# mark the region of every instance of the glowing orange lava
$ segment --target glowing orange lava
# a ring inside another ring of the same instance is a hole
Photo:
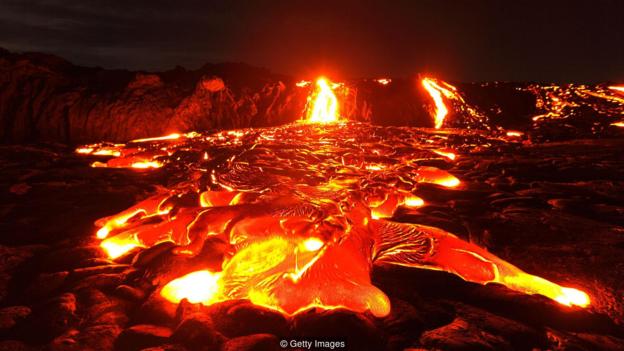
[[[333,90],[333,83],[331,86],[325,78],[319,78],[316,83],[316,89],[308,98],[308,109],[306,115],[306,122],[311,123],[331,123],[338,122],[340,118],[339,115],[339,107],[337,98]]]
[[[311,83],[312,82],[308,81],[303,80],[296,83],[296,85],[297,87],[302,88],[310,85]]]
[[[141,162],[136,162],[132,163],[131,167],[134,168],[140,169],[155,168],[159,168],[163,166],[160,162],[156,161],[139,161]]]
[[[485,250],[440,229],[422,225],[395,222],[402,211],[417,212],[429,204],[420,196],[421,183],[432,183],[449,189],[462,186],[453,166],[459,152],[447,148],[444,138],[425,138],[413,131],[391,142],[379,142],[377,135],[385,130],[368,124],[352,123],[317,124],[331,120],[326,115],[337,116],[336,100],[329,82],[320,79],[309,118],[318,122],[256,130],[238,130],[206,135],[192,134],[143,139],[124,145],[114,145],[105,166],[133,168],[139,163],[148,167],[154,161],[159,166],[171,163],[170,171],[193,169],[195,173],[182,173],[184,181],[117,214],[98,220],[96,236],[102,248],[111,259],[121,258],[130,252],[166,242],[176,244],[173,253],[189,259],[205,251],[204,242],[215,239],[224,245],[223,251],[211,252],[221,257],[220,269],[198,267],[197,271],[178,277],[159,287],[161,296],[172,303],[178,303],[183,299],[207,305],[226,300],[243,299],[291,315],[312,307],[329,309],[344,308],[381,317],[390,314],[389,298],[371,282],[371,269],[378,263],[451,272],[468,281],[484,284],[497,283],[528,294],[542,294],[564,305],[588,306],[590,296],[579,290],[562,286],[525,272]],[[206,165],[227,147],[235,147],[237,152],[212,168]],[[80,154],[91,155],[109,145],[86,145],[75,151]],[[433,167],[424,161],[434,160],[447,166]],[[449,86],[439,82],[438,87],[451,90]],[[403,145],[399,154],[394,144]],[[175,153],[184,150],[184,158]]]
[[[384,316],[389,313],[390,307],[387,297],[370,283],[366,270],[360,270],[361,274],[351,275],[349,280],[345,280],[340,274],[328,274],[327,267],[341,268],[353,272],[352,264],[363,264],[362,257],[349,255],[356,243],[347,241],[339,246],[327,248],[322,240],[314,237],[305,238],[274,236],[256,239],[248,246],[239,251],[225,264],[221,272],[197,271],[169,282],[161,291],[161,295],[169,301],[176,303],[186,298],[191,302],[208,305],[220,301],[232,299],[249,299],[252,303],[281,311],[286,314],[293,314],[311,307],[335,308],[342,307],[361,312],[369,310],[375,315]],[[358,291],[361,295],[357,298],[349,297],[351,291]],[[318,280],[323,276],[323,284]]]
[[[224,299],[221,293],[222,286],[220,285],[221,273],[214,273],[207,270],[202,270],[193,272],[171,281],[161,289],[161,295],[168,300],[175,303],[179,303],[182,299],[186,299],[192,303],[200,303],[207,305],[220,301]]]
[[[617,92],[624,93],[624,86],[609,86],[608,88]]]
[[[455,96],[454,87],[444,82],[440,83],[432,78],[423,78],[421,82],[423,86],[426,90],[433,100],[435,107],[434,124],[436,129],[441,128],[447,115],[449,111],[447,107],[444,102],[443,96],[447,98],[451,98]]]
[[[519,131],[515,131],[511,130],[506,132],[506,136],[511,137],[521,137],[525,134]]]
[[[139,143],[155,141],[170,140],[174,140],[178,139],[182,136],[178,133],[174,133],[169,135],[160,137],[147,138],[139,139],[132,140],[131,142],[135,143]]]
[[[120,148],[123,147],[123,144],[115,144],[110,146],[88,145],[81,147],[77,148],[75,151],[80,154],[90,155],[97,156],[112,156],[117,157],[121,156]]]
[[[433,167],[426,166],[418,167],[416,178],[419,182],[427,183],[431,183],[451,188],[456,187],[460,185],[460,180],[451,174],[443,170]]]
[[[457,157],[456,153],[451,150],[441,149],[437,149],[439,150],[431,150],[435,153],[442,156],[447,158],[451,160],[455,160]]]

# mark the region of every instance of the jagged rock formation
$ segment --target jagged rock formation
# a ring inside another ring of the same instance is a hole
[[[187,71],[181,68],[161,73],[151,73],[79,67],[54,56],[39,54],[16,54],[0,51],[0,140],[5,143],[52,141],[73,144],[100,140],[119,141],[180,131],[247,127],[279,124],[299,118],[308,92],[296,89],[289,78],[272,74],[268,71],[240,64],[207,65],[195,71]]]

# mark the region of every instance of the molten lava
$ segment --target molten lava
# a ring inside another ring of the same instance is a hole
[[[461,116],[461,120],[453,120],[454,124],[459,127],[482,129],[488,130],[490,127],[487,116],[475,106],[469,104],[455,86],[438,79],[425,77],[421,81],[422,86],[427,93],[431,98],[433,105],[431,114],[434,120],[434,125],[436,129],[440,129],[443,125],[447,124],[448,114],[452,111],[457,116]]]
[[[156,141],[169,140],[174,140],[178,139],[182,136],[178,133],[174,133],[169,135],[160,137],[156,137],[140,139],[136,139],[131,141],[133,143],[139,143]]]
[[[536,108],[541,112],[532,118],[536,125],[555,122],[559,120],[565,121],[572,118],[576,115],[586,115],[588,110],[597,118],[596,125],[603,124],[608,124],[617,126],[614,120],[623,114],[624,110],[624,99],[622,95],[624,88],[620,86],[593,86],[570,84],[565,85],[532,85],[525,89],[535,95],[536,99]]]
[[[519,131],[515,131],[511,130],[506,132],[506,136],[511,137],[521,137],[525,134]]]
[[[447,115],[448,115],[449,111],[444,101],[444,98],[449,99],[461,99],[463,101],[456,92],[456,88],[447,83],[438,81],[432,78],[423,78],[421,82],[423,86],[433,100],[435,106],[434,123],[436,129],[441,128]]]
[[[161,291],[161,295],[168,300],[175,303],[179,303],[182,299],[186,299],[192,303],[200,303],[207,305],[220,301],[222,297],[220,293],[221,288],[220,283],[221,273],[214,273],[207,270],[202,270],[193,272],[172,281],[165,285]]]
[[[298,87],[301,88],[309,86],[312,83],[309,81],[302,80],[294,84]]]
[[[620,93],[624,93],[624,86],[609,86],[608,88],[612,90]]]
[[[316,89],[308,98],[308,102],[305,122],[312,123],[331,123],[338,122],[340,118],[339,113],[339,107],[338,100],[333,90],[335,88],[324,78],[319,78],[316,83]]]
[[[457,157],[456,153],[454,151],[445,149],[441,149],[437,150],[431,150],[435,153],[441,156],[447,157],[447,158],[451,160],[455,160]]]
[[[209,305],[219,301],[244,299],[291,315],[311,307],[342,308],[384,317],[391,311],[388,297],[371,282],[372,265],[387,264],[451,272],[468,281],[484,284],[497,283],[528,294],[542,294],[564,305],[588,306],[589,296],[580,290],[561,286],[525,272],[485,250],[438,228],[395,221],[401,212],[419,210],[428,206],[421,183],[436,184],[441,192],[462,186],[452,166],[459,154],[486,143],[495,146],[510,142],[497,137],[485,140],[481,134],[467,132],[457,135],[464,140],[451,151],[446,139],[418,129],[382,127],[356,123],[298,123],[259,130],[238,130],[206,135],[194,134],[143,139],[124,145],[90,145],[77,149],[77,153],[96,156],[99,150],[109,150],[105,166],[134,168],[137,162],[156,162],[167,169],[167,175],[183,180],[120,213],[97,221],[97,237],[103,250],[113,259],[165,242],[176,244],[173,254],[189,260],[200,254],[219,259],[220,269],[206,266],[172,280],[159,288],[161,296],[175,304],[186,298],[191,302]],[[310,114],[311,121],[334,121],[337,114],[337,102],[328,82],[320,79]],[[222,250],[204,244],[209,241],[223,243]],[[434,87],[451,88],[434,82]]]

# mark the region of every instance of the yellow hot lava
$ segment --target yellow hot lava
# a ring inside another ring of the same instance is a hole
[[[221,288],[220,279],[222,274],[220,272],[214,273],[207,270],[201,270],[190,273],[174,280],[165,285],[161,291],[161,295],[168,300],[175,303],[179,303],[182,299],[186,298],[191,303],[200,303],[207,305],[220,301]]]
[[[456,187],[460,185],[460,180],[448,172],[442,170],[435,167],[426,166],[422,166],[418,168],[416,176],[417,182],[430,183],[440,185],[446,187],[452,188]]]
[[[578,289],[562,287],[559,296],[555,298],[555,302],[556,301],[567,306],[574,306],[585,307],[589,306],[591,302],[589,296],[584,292]]]
[[[165,136],[148,138],[138,139],[133,140],[130,142],[135,143],[139,143],[155,141],[171,140],[175,140],[180,138],[182,136],[178,133],[174,133]]]
[[[322,77],[317,80],[316,85],[317,86],[315,90],[308,98],[308,107],[306,117],[306,122],[311,123],[329,123],[338,122],[340,118],[339,115],[339,110],[338,101],[336,95],[334,94],[333,87],[325,78]]]
[[[302,88],[307,86],[311,84],[311,82],[309,81],[302,80],[296,83],[296,85],[297,87]]]
[[[105,240],[99,245],[107,254],[111,259],[115,259],[120,257],[137,247],[144,247],[140,245],[134,237],[117,236]]]
[[[589,306],[591,302],[589,296],[584,292],[580,290],[568,287],[564,287],[537,276],[532,275],[519,271],[505,276],[499,277],[500,282],[509,287],[523,292],[529,294],[539,294],[550,298],[563,305],[585,307]]]
[[[451,90],[455,90],[454,87],[446,83],[441,83],[446,87],[443,87],[435,80],[431,78],[423,78],[421,83],[433,100],[435,105],[435,117],[434,115],[435,128],[438,129],[442,127],[444,120],[447,115],[449,111],[444,102],[443,97],[449,98],[453,98],[456,94]]]
[[[186,298],[191,302],[207,305],[231,299],[249,299],[252,303],[274,309],[286,314],[291,315],[312,307],[321,307],[327,309],[345,307],[362,312],[369,310],[376,316],[386,316],[389,312],[390,306],[387,297],[371,284],[366,270],[357,271],[349,280],[339,274],[326,274],[322,267],[333,267],[342,272],[354,264],[361,265],[357,258],[350,255],[352,249],[349,245],[356,244],[360,241],[345,242],[348,252],[340,251],[335,247],[327,249],[324,241],[315,237],[303,238],[275,236],[265,238],[257,238],[235,254],[229,261],[224,262],[221,272],[211,272],[207,270],[200,270],[173,280],[165,285],[160,293],[166,300],[177,303]],[[354,289],[363,295],[362,303],[350,303],[351,297],[344,294]],[[323,284],[330,288],[324,290]],[[315,265],[321,259],[323,263]],[[347,302],[346,306],[341,302]]]
[[[430,183],[449,188],[461,187],[461,180],[446,170],[430,166],[421,166],[410,153],[395,164],[383,158],[383,148],[360,150],[366,157],[356,157],[340,149],[340,157],[305,159],[302,165],[317,172],[331,168],[315,166],[328,165],[337,168],[333,177],[318,186],[294,184],[297,199],[302,197],[310,200],[301,205],[291,192],[281,196],[264,194],[254,190],[238,190],[233,183],[225,183],[216,171],[206,172],[205,177],[215,186],[208,188],[173,189],[161,192],[115,215],[96,221],[99,244],[112,260],[139,248],[147,248],[166,241],[176,244],[175,254],[196,255],[202,250],[205,239],[214,238],[230,245],[219,272],[200,270],[170,281],[160,292],[165,299],[178,304],[184,297],[193,303],[211,304],[232,299],[248,299],[252,302],[291,315],[311,307],[334,308],[342,307],[358,312],[370,311],[375,316],[385,316],[391,311],[388,297],[371,283],[369,272],[373,264],[386,263],[418,268],[442,270],[456,274],[465,280],[481,284],[498,283],[523,293],[544,295],[564,305],[585,307],[590,304],[589,296],[580,290],[561,286],[542,278],[524,272],[489,252],[440,229],[413,224],[396,223],[391,220],[399,207],[412,212],[427,204],[417,194],[419,183]],[[154,138],[144,144],[118,147],[119,156],[108,161],[108,167],[133,167],[136,162],[158,162],[163,165],[172,162],[170,150],[162,150],[163,143],[169,148],[188,148],[181,142],[192,136],[176,139],[170,136]],[[442,156],[448,164],[457,159],[457,151],[436,145],[427,145],[424,150],[432,157]],[[231,131],[213,135],[210,142],[238,145],[245,132]],[[395,173],[397,180],[361,189],[359,179],[383,176]],[[248,165],[248,160],[231,157],[226,161],[231,169]],[[211,154],[199,147],[193,160],[203,163]],[[325,89],[333,89],[332,83],[322,80],[315,95],[318,100]],[[76,151],[83,154],[93,154],[101,148],[97,145],[88,145]],[[283,135],[264,132],[265,141],[287,140]],[[332,127],[296,126],[305,130],[319,130],[326,136]],[[319,207],[317,220],[312,220],[308,211],[310,202]],[[434,85],[453,93],[452,87],[440,81]],[[333,140],[349,145],[352,139],[341,137]],[[462,97],[455,95],[448,99],[455,102]],[[301,132],[295,138],[305,138],[308,134]],[[333,144],[323,140],[322,147]],[[346,132],[355,129],[338,127]],[[280,181],[278,187],[290,184]],[[258,151],[254,145],[249,151]]]
[[[521,137],[525,134],[523,132],[512,130],[510,130],[506,132],[506,136],[511,137]]]
[[[609,86],[608,88],[617,92],[624,93],[624,86]]]
[[[156,161],[139,161],[141,162],[136,162],[132,163],[131,167],[134,168],[139,169],[158,168],[162,167],[163,166],[160,162]]]
[[[456,153],[450,150],[431,150],[435,153],[439,155],[447,158],[451,160],[455,160],[457,156]]]

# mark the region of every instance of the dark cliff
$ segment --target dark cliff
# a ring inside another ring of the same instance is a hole
[[[79,67],[54,56],[39,54],[15,54],[3,50],[0,54],[0,140],[5,143],[41,141],[53,141],[67,143],[77,143],[101,140],[119,141],[180,131],[272,125],[286,122],[300,115],[308,93],[297,89],[288,78],[242,64],[207,65],[195,71],[188,71],[182,68],[160,73],[133,72]]]

